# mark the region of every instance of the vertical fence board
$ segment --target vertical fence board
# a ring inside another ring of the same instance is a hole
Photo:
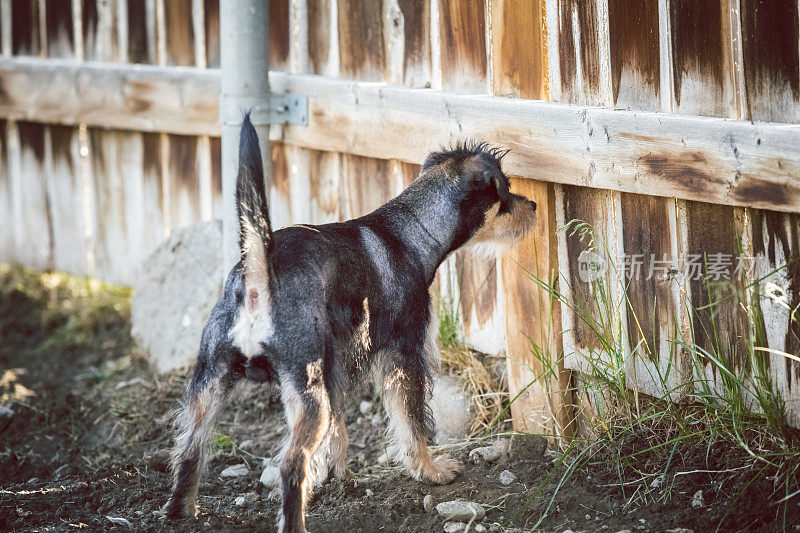
[[[430,43],[430,7],[429,0],[397,0],[397,5],[400,11],[403,28],[403,47],[402,54],[403,62],[402,66],[403,70],[402,83],[407,86],[420,87],[429,86],[431,79],[430,56],[431,52]]]
[[[339,178],[340,155],[336,153],[316,151],[310,151],[309,158],[309,185],[310,217],[308,222],[312,224],[321,224],[340,221],[341,189]]]
[[[12,174],[12,185],[15,189],[14,206],[17,210],[15,218],[15,231],[17,258],[22,263],[33,268],[46,269],[53,267],[52,247],[53,227],[46,184],[45,151],[45,126],[40,124],[17,122],[19,145],[19,161],[16,172]]]
[[[650,110],[658,110],[659,82],[659,45],[658,4],[657,0],[608,0],[611,55],[612,88],[615,104],[635,109]]]
[[[757,121],[800,122],[800,66],[798,38],[798,3],[790,0],[776,0],[772,2],[757,2],[753,0],[741,0],[742,53],[746,94],[745,103],[745,118]],[[778,272],[760,282],[757,306],[764,319],[764,328],[758,341],[772,349],[797,354],[800,349],[800,325],[798,315],[800,307],[800,215],[750,209],[753,252],[755,259],[754,277],[759,279],[777,270]],[[790,423],[800,425],[800,364],[773,353],[769,356],[771,376],[776,386],[783,394]]]
[[[270,57],[270,70],[286,70],[289,58],[290,46],[289,1],[289,0],[271,0],[269,5]]]
[[[339,0],[338,5],[338,43],[341,75],[367,81],[382,81],[384,77],[384,70],[386,63],[383,29],[383,14],[382,1],[372,0]]]
[[[164,192],[163,194],[162,146],[160,133],[143,133],[142,138],[142,168],[141,191],[143,220],[141,231],[142,236],[141,240],[142,260],[146,257],[163,241],[165,232],[164,223],[164,213],[167,207],[163,205]]]
[[[493,91],[494,95],[521,98],[547,99],[547,76],[546,35],[541,31],[544,20],[541,3],[519,0],[507,0],[491,2],[492,37],[493,81]]]
[[[170,200],[169,211],[170,229],[174,229],[184,227],[201,220],[201,207],[200,200],[197,137],[178,135],[169,135],[167,144],[169,165],[168,169],[170,190],[169,195]]]
[[[485,7],[484,0],[475,0],[467,2],[456,0],[439,0],[439,23],[442,87],[447,91],[487,93],[487,65]]]
[[[220,12],[219,0],[204,0],[205,30],[205,41],[207,64],[208,68],[219,68],[220,64]]]
[[[331,9],[330,2],[333,0],[307,0],[307,9],[308,47],[309,70],[313,74],[324,74],[328,65],[331,51],[330,33],[331,17]]]
[[[65,1],[51,0],[46,3],[46,19],[47,57],[71,57],[74,55],[73,44],[73,31],[72,8],[71,2]]]
[[[559,80],[551,80],[560,84],[557,90],[561,101],[567,103],[579,103],[591,105],[601,105],[598,29],[598,15],[595,1],[563,0],[547,0],[552,6],[549,11],[558,14],[558,20],[547,20],[548,32],[557,37],[553,53],[558,61]]]
[[[164,2],[165,10],[165,18],[166,56],[165,61],[166,65],[187,66],[195,66],[195,37],[192,22],[192,11],[191,0],[169,0]]]
[[[12,31],[11,39],[12,41],[12,50],[14,55],[29,55],[36,56],[42,53],[40,47],[39,2],[33,0],[29,1],[22,1],[18,0],[11,3]]]
[[[147,15],[147,11],[146,0],[127,0],[127,9],[128,17],[127,22],[128,28],[127,32],[128,40],[127,46],[128,54],[127,61],[134,63],[147,63],[152,64],[156,63],[156,57],[155,40],[148,38],[148,32],[155,32],[154,26],[148,29],[150,21]]]
[[[7,262],[15,257],[15,251],[14,234],[15,230],[13,214],[13,201],[11,179],[9,174],[8,153],[7,120],[0,120],[0,227],[4,228],[0,233],[0,260]]]
[[[83,188],[81,174],[79,138],[77,129],[65,126],[49,126],[51,158],[48,180],[48,188],[52,212],[53,226],[53,260],[55,268],[79,275],[88,275],[87,257]]]

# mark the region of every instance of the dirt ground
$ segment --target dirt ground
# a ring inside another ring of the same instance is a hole
[[[0,269],[0,404],[10,409],[0,419],[0,531],[59,531],[120,529],[189,531],[273,530],[278,504],[259,480],[263,462],[272,456],[286,428],[275,388],[250,384],[242,401],[230,407],[218,425],[214,455],[200,488],[200,515],[195,519],[167,522],[159,513],[170,486],[167,458],[171,438],[168,414],[180,397],[189,372],[154,375],[136,354],[129,335],[127,293],[83,285],[71,286],[61,278],[38,277]],[[509,454],[494,463],[473,464],[468,458],[469,451],[488,442],[473,440],[448,450],[465,465],[462,474],[448,486],[431,486],[415,482],[395,468],[378,463],[384,451],[383,421],[373,420],[379,404],[365,415],[357,407],[363,397],[354,397],[346,418],[350,437],[349,465],[357,477],[348,481],[331,481],[316,491],[310,504],[308,523],[310,531],[443,531],[444,518],[423,509],[423,498],[430,493],[437,503],[460,498],[481,503],[488,511],[482,524],[489,530],[590,531],[687,531],[714,531],[756,531],[795,530],[800,518],[793,510],[776,513],[770,488],[760,482],[747,485],[759,467],[746,464],[735,450],[712,450],[699,445],[695,453],[673,458],[673,470],[689,472],[669,479],[669,490],[640,493],[644,485],[605,461],[594,461],[573,471],[568,468],[579,450],[565,457],[547,449],[544,439],[534,436],[514,436]],[[219,476],[224,467],[247,464],[248,475],[224,479]],[[507,468],[518,479],[506,487],[499,481],[500,473]],[[703,491],[705,505],[697,509],[690,504],[698,489]],[[236,497],[253,492],[244,506],[235,505]],[[649,454],[642,453],[640,461],[645,469]],[[723,475],[713,472],[735,469]]]

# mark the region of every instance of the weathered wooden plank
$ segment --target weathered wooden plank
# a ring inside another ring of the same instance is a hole
[[[674,95],[675,109],[677,113],[713,116],[730,116],[731,110],[735,109],[730,39],[730,14],[727,0],[671,0],[669,16],[672,30]]]
[[[430,15],[430,0],[396,0],[396,5],[400,12],[400,16],[393,20],[392,23],[402,24],[403,45],[402,52],[402,85],[416,87],[430,86],[431,76]]]
[[[341,154],[342,218],[346,220],[367,214],[392,198],[395,194],[391,184],[388,161],[351,155],[352,154]]]
[[[290,43],[289,4],[289,0],[271,0],[269,6],[270,70],[286,70],[289,61]]]
[[[18,138],[19,160],[17,164],[11,166],[11,177],[12,181],[16,258],[20,263],[33,268],[48,269],[53,267],[53,224],[47,192],[45,160],[45,125],[19,122],[16,126]]]
[[[309,186],[310,216],[308,222],[314,224],[320,224],[340,221],[341,193],[340,155],[335,153],[315,151],[309,151]]]
[[[308,57],[310,74],[331,74],[329,65],[331,50],[331,0],[307,0]]]
[[[42,53],[40,44],[41,40],[39,18],[39,3],[36,1],[18,1],[11,2],[12,35],[11,36],[13,55],[36,56]]]
[[[285,126],[280,133],[283,142],[309,148],[418,163],[437,145],[468,136],[486,139],[513,150],[504,161],[511,174],[554,182],[731,205],[752,206],[788,211],[800,210],[800,155],[795,148],[800,142],[800,126],[596,108],[515,99],[461,95],[275,72],[270,78],[276,91],[309,95],[309,127]],[[28,59],[0,59],[0,116],[67,124],[85,123],[107,127],[218,135],[216,90],[219,72],[210,69],[178,71],[142,66],[135,68]]]
[[[768,2],[756,0],[741,0],[741,20],[744,69],[747,97],[747,118],[754,120],[789,122],[800,122],[800,64],[798,42],[798,3],[794,0],[772,0]]]
[[[212,186],[212,217],[215,219],[221,219],[222,215],[222,189],[221,166],[221,140],[217,137],[210,137],[210,144],[211,176]]]
[[[46,30],[47,52],[47,57],[74,57],[73,42],[73,30],[72,7],[71,2],[65,1],[56,1],[52,0],[46,3]]]
[[[597,4],[593,1],[565,0],[548,0],[549,9],[554,18],[547,20],[548,32],[554,36],[551,55],[558,63],[558,78],[551,81],[559,86],[553,88],[559,102],[595,105],[601,104],[601,75],[599,62],[598,21]]]
[[[199,168],[197,144],[197,139],[190,136],[168,135],[168,145],[169,203],[167,207],[169,211],[170,230],[187,226],[202,219],[199,186]]]
[[[169,0],[164,2],[165,10],[165,24],[166,50],[165,65],[189,66],[195,65],[195,37],[192,22],[192,11],[191,0]]]
[[[141,147],[142,151],[141,162],[141,200],[142,226],[138,231],[141,235],[141,259],[146,257],[165,239],[167,232],[165,225],[165,212],[167,208],[164,203],[161,135],[153,133],[145,133],[141,135]]]
[[[148,38],[148,26],[149,20],[147,14],[146,0],[127,0],[127,23],[128,27],[127,32],[128,39],[127,46],[128,54],[127,61],[134,63],[156,63],[156,49],[154,40]]]
[[[488,91],[485,9],[484,0],[474,0],[467,2],[456,0],[438,0],[439,20],[441,78],[439,86],[450,91],[477,93],[484,93]]]
[[[47,187],[53,226],[53,264],[56,269],[79,275],[88,275],[86,230],[84,225],[85,219],[85,208],[83,184],[81,178],[79,136],[76,128],[65,126],[49,126],[47,134],[49,134],[48,157]]]
[[[381,1],[371,0],[339,0],[338,5],[338,48],[340,71],[342,75],[370,81],[380,81],[384,79],[384,70],[386,62],[385,44],[383,30],[383,9]]]
[[[85,59],[91,61],[122,61],[121,55],[118,14],[117,3],[103,0],[86,0],[83,5],[82,14],[82,20],[84,55]]]
[[[9,124],[4,120],[0,120],[0,226],[4,228],[0,233],[0,261],[7,263],[15,259],[15,249],[14,234],[15,230],[13,214],[13,195],[11,178],[9,174],[9,157],[7,129]]]
[[[614,104],[641,110],[657,110],[660,80],[659,75],[659,47],[658,0],[608,0],[612,85]],[[655,94],[655,107],[651,96]]]
[[[547,99],[547,63],[545,39],[542,29],[544,22],[543,3],[520,0],[505,0],[491,3],[492,38],[491,42],[494,78],[493,91],[494,95],[522,98]]]
[[[205,41],[207,66],[213,68],[219,68],[220,64],[220,27],[219,0],[204,0]]]

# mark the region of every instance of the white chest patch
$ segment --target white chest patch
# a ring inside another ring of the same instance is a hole
[[[245,303],[239,309],[238,318],[229,333],[229,338],[234,346],[238,348],[248,359],[262,353],[262,343],[268,340],[273,330],[270,313],[269,301],[265,300],[252,309]]]

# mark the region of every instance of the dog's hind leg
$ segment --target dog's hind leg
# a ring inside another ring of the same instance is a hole
[[[317,465],[311,465],[316,453],[325,440],[330,438],[329,431],[331,427],[331,408],[329,395],[323,378],[322,359],[308,364],[306,368],[298,371],[298,375],[282,375],[281,386],[287,418],[291,429],[290,440],[280,467],[282,482],[282,507],[278,531],[292,533],[305,532],[305,508],[315,481],[315,476],[310,470]]]
[[[342,479],[352,478],[354,475],[347,466],[347,461],[346,454],[348,446],[348,437],[343,412],[337,412],[333,417],[333,423],[330,432],[331,436],[330,449],[330,460],[332,473],[335,478]]]
[[[227,373],[223,377],[208,376],[208,371],[199,364],[194,376],[190,384],[178,419],[179,429],[173,454],[174,486],[170,497],[163,510],[170,517],[193,517],[196,513],[196,508],[199,482],[205,467],[208,442],[212,434],[214,421],[218,413],[238,380]]]
[[[433,431],[434,422],[427,401],[431,386],[429,374],[425,367],[425,355],[420,353],[409,353],[405,354],[398,352],[396,356],[386,360],[383,377],[383,398],[384,406],[389,416],[387,435],[390,442],[388,451],[388,455],[400,463],[418,480],[422,480],[437,484],[446,484],[453,480],[460,470],[457,463],[448,456],[431,457],[427,444],[427,438]]]

